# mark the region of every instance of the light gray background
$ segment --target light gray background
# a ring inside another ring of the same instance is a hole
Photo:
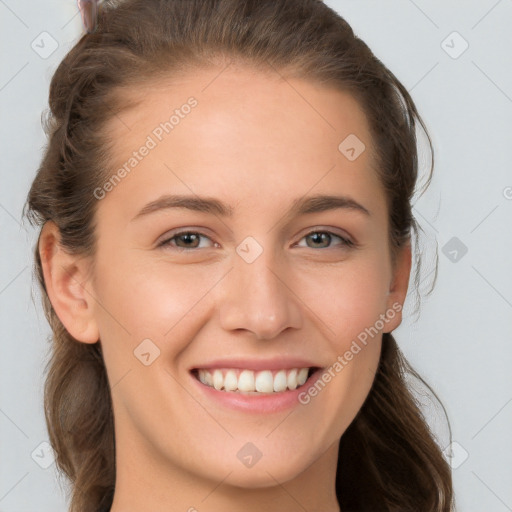
[[[459,512],[512,511],[512,321],[511,225],[512,215],[512,61],[512,2],[508,0],[455,1],[397,0],[332,0],[325,2],[345,17],[359,35],[410,91],[432,135],[436,153],[434,179],[429,189],[415,204],[414,212],[425,232],[422,294],[430,287],[436,240],[439,248],[439,275],[433,294],[423,298],[419,319],[412,314],[415,293],[411,291],[403,324],[394,333],[410,362],[438,393],[448,412],[455,442],[451,459]],[[1,395],[0,400],[0,512],[66,511],[66,496],[59,486],[51,451],[46,446],[47,436],[42,407],[43,370],[47,355],[49,329],[35,293],[36,309],[31,298],[33,230],[20,224],[21,209],[38,165],[45,140],[40,120],[47,101],[49,79],[62,58],[83,32],[75,0],[28,1],[0,0],[2,64],[0,69],[1,151],[0,225],[1,229],[0,302],[2,353],[0,360]],[[432,427],[444,448],[447,441],[446,427],[431,415]],[[51,55],[52,46],[52,39],[59,45]]]

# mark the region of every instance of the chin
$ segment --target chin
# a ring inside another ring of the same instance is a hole
[[[304,453],[301,457],[295,449],[289,457],[286,450],[282,451],[276,449],[273,454],[266,454],[262,448],[262,454],[260,459],[255,462],[253,466],[246,466],[236,458],[235,463],[231,460],[227,468],[225,467],[214,472],[214,478],[218,479],[218,475],[222,473],[226,474],[231,473],[225,482],[231,485],[246,489],[251,488],[256,489],[276,486],[277,482],[282,483],[295,479],[313,463],[315,459],[312,454]]]
[[[290,467],[290,463],[276,464],[269,464],[265,465],[260,461],[257,465],[251,468],[239,467],[235,467],[232,472],[226,480],[229,485],[243,489],[259,489],[273,487],[291,480],[297,477],[305,468]]]

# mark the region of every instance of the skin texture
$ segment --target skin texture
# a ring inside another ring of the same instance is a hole
[[[334,488],[339,439],[362,405],[370,389],[379,360],[383,332],[393,331],[401,322],[400,312],[306,405],[279,412],[250,414],[213,403],[193,384],[189,369],[222,357],[261,359],[290,356],[303,357],[327,368],[346,352],[359,333],[370,327],[395,304],[404,304],[411,265],[410,246],[404,248],[393,270],[388,247],[388,215],[384,193],[371,166],[371,140],[365,116],[351,95],[298,79],[283,80],[279,75],[230,65],[227,69],[205,69],[134,92],[144,98],[142,104],[111,119],[106,131],[114,141],[112,174],[143,144],[155,128],[193,95],[199,103],[97,204],[97,249],[93,259],[70,255],[59,247],[59,233],[52,221],[45,224],[39,245],[50,301],[66,328],[79,342],[94,343],[101,339],[114,404],[117,478],[112,512],[147,510],[158,512],[194,510],[223,511],[339,511]],[[170,193],[215,197],[233,207],[233,218],[182,209],[165,209],[131,220],[148,203]],[[353,210],[339,209],[293,217],[284,214],[294,199],[318,194],[347,195],[368,208],[370,217]],[[354,133],[367,147],[353,162],[338,150],[339,143]],[[160,355],[146,367],[133,352],[148,337],[160,349]],[[236,247],[250,235],[264,251],[250,264],[237,253]],[[250,441],[263,453],[260,460],[248,469],[236,455]],[[200,240],[177,238],[158,248],[157,243],[172,237],[178,229],[202,232]],[[355,241],[357,247],[346,247],[338,237],[315,238],[306,235],[327,230]]]

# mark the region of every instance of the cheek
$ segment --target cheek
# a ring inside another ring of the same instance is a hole
[[[177,333],[190,315],[199,314],[201,301],[214,286],[219,277],[206,268],[172,265],[158,259],[139,258],[135,253],[132,257],[117,258],[110,257],[116,264],[109,265],[106,259],[98,258],[97,273],[97,295],[102,306],[98,310],[100,321],[100,331],[110,338],[121,339],[129,337],[132,349],[144,339],[153,339],[158,346],[171,336],[175,338]]]
[[[297,277],[297,293],[307,307],[315,313],[312,317],[317,325],[321,326],[325,335],[331,342],[332,347],[339,353],[344,352],[353,340],[363,333],[377,325],[377,330],[382,331],[382,326],[379,320],[386,310],[388,287],[388,269],[385,261],[375,255],[370,254],[348,261],[341,265],[324,269],[320,272],[314,269],[308,272],[302,272]]]
[[[316,279],[314,288],[310,278],[305,278],[301,285],[307,291],[308,301],[320,320],[316,320],[316,326],[329,326],[323,329],[324,334],[329,343],[329,365],[310,396],[305,396],[304,400],[314,402],[314,417],[330,418],[318,429],[325,429],[324,436],[333,437],[342,435],[364,403],[374,381],[381,354],[383,323],[382,317],[386,312],[386,303],[388,271],[385,263],[375,257],[351,262],[328,274]],[[315,400],[316,395],[322,395],[324,399]]]

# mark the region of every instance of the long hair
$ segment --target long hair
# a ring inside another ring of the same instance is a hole
[[[427,136],[432,160],[427,186],[432,178],[433,154],[432,141],[408,91],[338,14],[319,0],[108,0],[101,4],[95,32],[84,34],[64,58],[52,76],[45,130],[49,141],[27,199],[25,216],[35,225],[41,226],[50,219],[56,223],[60,231],[62,247],[75,254],[94,255],[96,241],[94,227],[96,201],[93,191],[108,178],[111,146],[102,129],[107,121],[134,102],[129,89],[187,71],[228,61],[244,63],[258,69],[271,69],[285,77],[300,78],[353,94],[367,117],[375,149],[376,171],[386,196],[389,216],[389,245],[392,259],[419,229],[410,207],[418,176],[416,128],[421,126]],[[359,412],[341,438],[336,479],[337,497],[342,511],[397,511],[451,512],[454,502],[450,468],[405,378],[409,374],[424,382],[407,362],[390,333],[384,333],[380,362],[371,390]],[[70,512],[89,512],[111,508],[116,476],[114,427],[111,395],[100,344],[82,344],[68,333],[56,315],[46,292],[39,254],[35,246],[35,270],[42,292],[43,306],[53,333],[44,392],[45,417],[57,465],[72,485]],[[417,286],[421,260],[417,252]]]

